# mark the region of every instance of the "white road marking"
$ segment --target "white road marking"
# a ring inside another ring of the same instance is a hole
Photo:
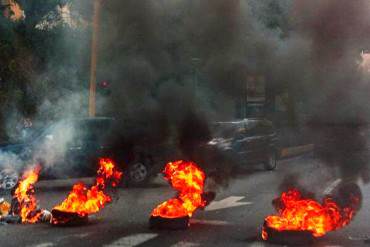
[[[231,196],[219,201],[214,201],[209,204],[205,209],[205,211],[213,211],[228,208],[237,207],[241,206],[250,205],[254,203],[252,202],[238,202],[246,197],[242,196]]]
[[[59,240],[62,240],[72,238],[79,238],[83,239],[81,238],[86,238],[90,236],[90,234],[88,233],[84,233],[80,234],[73,234],[60,237],[59,236]]]
[[[92,234],[87,233],[83,233],[81,234],[77,234],[73,235],[74,237],[79,238],[85,238],[90,236]]]
[[[231,223],[226,221],[212,220],[204,220],[194,219],[190,219],[190,224],[200,224],[209,225],[222,226],[226,226],[231,225]]]
[[[337,179],[327,187],[324,191],[324,195],[328,195],[328,194],[332,193],[332,192],[342,181],[343,180],[339,178]]]
[[[349,236],[348,239],[354,241],[360,241],[369,240],[370,238],[370,236],[368,235],[360,235],[358,236]]]
[[[104,246],[106,247],[132,247],[137,246],[157,237],[158,235],[159,234],[149,233],[138,233],[140,234],[136,234],[128,236],[123,237],[107,245]]]
[[[187,242],[182,241],[180,242],[179,242],[173,245],[170,246],[172,247],[196,247],[201,245],[199,243]]]
[[[54,243],[48,242],[47,243],[43,243],[34,245],[30,245],[29,247],[51,247],[55,246]]]
[[[259,242],[248,243],[248,246],[253,247],[265,247],[266,246],[265,243],[263,243],[259,241]]]

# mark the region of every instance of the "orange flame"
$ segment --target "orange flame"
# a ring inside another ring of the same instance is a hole
[[[167,164],[163,172],[166,178],[173,188],[179,192],[178,196],[163,203],[156,207],[152,212],[152,216],[159,216],[165,218],[176,218],[188,216],[191,217],[193,213],[197,208],[206,206],[206,202],[202,199],[203,188],[204,190],[205,173],[193,162],[178,161],[174,162],[171,162]]]
[[[4,3],[6,3],[8,6],[9,7],[4,10],[4,15],[5,17],[10,19],[13,21],[23,20],[25,17],[24,11],[23,11],[21,7],[16,1],[12,0],[5,0]]]
[[[38,222],[42,214],[40,209],[39,211],[36,198],[34,195],[34,184],[38,181],[39,173],[41,169],[40,165],[28,170],[23,174],[22,178],[17,187],[14,193],[13,197],[17,199],[19,205],[20,213],[19,213],[23,223],[30,223],[32,224]]]
[[[100,209],[104,208],[105,204],[111,202],[111,197],[103,192],[109,179],[111,183],[114,188],[118,183],[122,176],[122,172],[118,171],[117,168],[112,160],[103,158],[99,160],[99,168],[97,173],[98,175],[93,186],[89,190],[84,183],[78,183],[73,186],[72,190],[66,199],[59,205],[53,208],[64,212],[76,213],[81,216],[84,216],[98,212]]]
[[[324,236],[327,232],[336,230],[349,224],[355,214],[355,210],[353,208],[347,207],[342,208],[330,198],[328,196],[324,199],[322,204],[312,199],[304,199],[301,194],[297,189],[293,189],[283,193],[280,199],[281,205],[278,215],[274,215],[266,217],[265,222],[266,226],[279,231],[291,230],[292,231],[307,231],[312,232],[313,236],[318,237]],[[264,228],[262,232],[262,237],[264,240],[268,240],[268,234]]]

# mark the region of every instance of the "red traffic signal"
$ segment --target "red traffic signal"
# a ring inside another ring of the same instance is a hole
[[[105,80],[106,81],[101,81],[98,85],[99,87],[105,89],[109,88],[110,84],[109,82]]]

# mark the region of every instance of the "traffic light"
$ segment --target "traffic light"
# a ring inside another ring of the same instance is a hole
[[[100,95],[109,96],[111,93],[110,82],[106,80],[102,80],[104,81],[100,81],[97,86],[99,87],[97,87],[98,89],[98,93],[102,94]]]

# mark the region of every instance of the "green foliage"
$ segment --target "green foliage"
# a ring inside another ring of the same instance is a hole
[[[44,16],[51,11],[55,11],[58,4],[65,3],[65,0],[47,0],[43,1],[35,0],[19,0],[19,2],[25,12],[26,19],[16,22],[9,20],[0,14],[0,108],[1,112],[8,112],[17,109],[20,113],[28,116],[34,114],[41,103],[48,95],[58,96],[50,91],[54,90],[56,92],[64,90],[65,88],[72,89],[81,88],[81,81],[86,80],[87,68],[79,66],[83,62],[80,58],[84,55],[88,59],[85,53],[87,45],[83,42],[78,42],[78,40],[85,40],[86,33],[79,30],[69,30],[63,26],[55,28],[49,31],[41,30],[35,28],[36,24],[40,22]]]

